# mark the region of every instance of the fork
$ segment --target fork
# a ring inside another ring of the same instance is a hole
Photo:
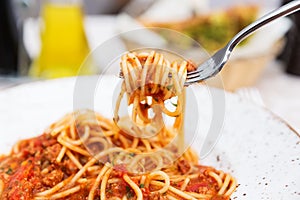
[[[210,58],[203,63],[198,66],[196,70],[191,72],[188,72],[186,81],[184,86],[188,86],[190,85],[204,80],[214,76],[220,72],[223,67],[228,61],[233,50],[240,42],[246,38],[251,34],[258,29],[271,22],[277,19],[291,14],[300,10],[300,0],[295,0],[265,15],[259,19],[249,25],[243,29],[232,38],[227,44],[227,45],[218,51]]]

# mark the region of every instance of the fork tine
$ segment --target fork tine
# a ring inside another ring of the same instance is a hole
[[[203,70],[202,68],[201,70],[199,66],[196,70],[188,72],[187,75],[189,76],[194,74],[198,74],[198,73],[203,71]]]
[[[201,81],[200,75],[198,76],[196,76],[192,78],[187,78],[185,82],[185,86],[188,86],[194,83],[196,83],[200,81]]]
[[[191,74],[187,74],[187,79],[189,79],[197,77],[204,71],[202,69],[201,72],[199,71],[196,73]]]

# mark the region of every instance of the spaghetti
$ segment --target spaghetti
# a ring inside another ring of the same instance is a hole
[[[161,117],[161,113],[174,114],[175,121],[171,129],[164,127],[159,130],[157,134],[148,138],[134,137],[121,130],[119,125],[91,111],[80,111],[68,114],[52,125],[40,136],[18,142],[9,156],[0,157],[0,199],[34,199],[38,200],[45,199],[102,199],[122,200],[161,199],[213,199],[228,200],[236,187],[236,180],[230,175],[210,167],[199,165],[197,156],[189,148],[181,155],[177,145],[169,145],[179,131],[173,131],[182,125],[181,111],[175,115],[176,111],[170,111],[160,100],[156,101],[154,97],[159,97],[164,101],[173,97],[178,97],[177,104],[183,101],[176,95],[182,95],[179,90],[183,88],[183,79],[187,64],[175,65],[170,64],[159,54],[153,52],[149,54],[128,54],[123,57],[122,63],[122,69],[125,79],[121,96],[126,93],[130,104],[134,104],[132,108],[139,107],[136,111],[132,112],[131,119],[141,128],[157,123]],[[164,63],[160,69],[170,66],[177,70],[164,80],[165,72],[159,73],[150,67],[144,70],[145,63]],[[141,77],[141,85],[133,84],[133,73],[130,67],[139,68],[145,72],[134,74]],[[179,83],[180,87],[174,86],[175,90],[171,93],[162,87],[163,79],[167,85]],[[152,119],[149,114],[151,107],[155,114]],[[122,120],[116,114],[114,120],[118,123]],[[159,84],[150,83],[149,80],[160,80]],[[133,91],[134,87],[140,87],[139,91]],[[126,70],[132,75],[125,76]],[[146,98],[151,95],[152,101]],[[129,87],[132,92],[127,92]],[[158,108],[154,104],[160,104]]]
[[[183,122],[184,100],[184,84],[187,74],[187,70],[193,69],[194,67],[190,62],[182,61],[179,65],[177,61],[171,63],[161,54],[154,51],[148,53],[128,53],[123,56],[121,62],[121,69],[124,79],[119,97],[117,101],[114,120],[118,123],[119,119],[118,115],[120,104],[124,94],[127,94],[127,101],[128,105],[132,105],[132,111],[131,118],[134,123],[134,132],[129,131],[129,134],[136,134],[133,136],[144,137],[148,137],[158,133],[159,132],[165,132],[166,129],[163,123],[163,113],[169,117],[173,117],[174,119],[173,129],[172,130],[178,138],[178,147],[180,152],[183,152],[184,142],[182,120]],[[169,101],[176,101],[167,104],[168,99]],[[129,124],[127,120],[125,124]]]

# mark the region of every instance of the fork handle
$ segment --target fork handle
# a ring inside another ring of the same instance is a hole
[[[298,11],[299,11],[300,7],[300,0],[295,0],[291,2],[267,14],[260,18],[243,29],[231,39],[227,46],[231,52],[235,46],[244,39],[252,33],[261,27],[278,18],[286,16]]]

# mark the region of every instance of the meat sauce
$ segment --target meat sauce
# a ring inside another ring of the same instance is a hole
[[[0,200],[29,200],[34,199],[35,194],[51,188],[65,179],[77,173],[78,169],[66,155],[60,163],[56,162],[56,159],[62,147],[57,141],[58,140],[48,134],[44,134],[38,137],[21,141],[19,144],[19,151],[8,156],[4,156],[0,157],[0,178],[4,184],[4,188]],[[116,197],[122,198],[125,194],[129,200],[136,199],[135,194],[131,187],[122,179],[123,175],[127,173],[125,166],[120,165],[116,165],[110,176],[116,178],[120,178],[120,182],[107,184],[105,193],[107,198]],[[215,195],[217,192],[217,184],[213,179],[205,175],[205,172],[208,167],[198,166],[200,174],[198,178],[192,180],[185,189],[190,192],[205,192],[210,191]],[[132,179],[141,189],[145,200],[163,200],[167,199],[166,194],[161,194],[154,192],[150,192],[153,188],[145,188],[141,185],[132,176]],[[89,182],[82,184],[80,191],[63,199],[72,200],[82,200],[87,199],[89,192],[93,185],[93,182]],[[180,173],[184,174],[190,169],[186,160],[180,160],[175,166]],[[95,199],[100,199],[100,190],[99,186],[95,193]],[[171,185],[176,188],[180,189],[182,182],[176,183],[171,183]],[[218,196],[213,198],[213,200],[226,200],[229,198],[219,197]]]

